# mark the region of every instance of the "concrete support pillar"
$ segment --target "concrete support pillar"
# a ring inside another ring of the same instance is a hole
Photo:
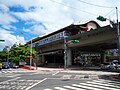
[[[67,49],[67,66],[71,66],[72,64],[72,56],[71,49]]]
[[[105,54],[103,52],[101,55],[101,64],[105,62],[106,60]]]
[[[45,56],[43,55],[41,55],[42,62],[45,62]]]

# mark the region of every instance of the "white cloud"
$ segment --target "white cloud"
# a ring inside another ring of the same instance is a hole
[[[6,46],[11,46],[17,42],[17,43],[21,43],[24,44],[25,42],[24,37],[12,35],[13,32],[7,31],[3,29],[0,28],[0,38],[1,40],[5,40],[5,42],[0,42],[0,50],[1,50]]]
[[[3,28],[8,30],[11,29],[16,29],[14,30],[20,29],[13,26],[12,27],[11,23],[15,23],[19,21],[17,19],[17,18],[23,20],[24,22],[25,20],[25,25],[31,25],[30,27],[24,28],[22,29],[26,32],[33,33],[31,34],[41,35],[45,33],[49,33],[60,29],[71,24],[71,23],[84,22],[88,21],[89,20],[96,20],[96,16],[97,17],[100,15],[116,20],[116,14],[115,9],[113,10],[113,8],[104,8],[98,7],[91,5],[86,4],[81,2],[78,1],[80,0],[28,0],[9,0],[11,1],[5,0],[0,0],[0,11],[3,11],[1,12],[0,13],[0,26],[1,24]],[[5,45],[9,44],[12,45],[13,43],[22,41],[24,44],[24,38],[19,36],[15,36],[11,34],[12,33],[1,29],[0,28],[0,32],[2,30],[4,33],[4,35],[0,33],[0,38],[5,39],[7,42],[4,43]],[[112,7],[118,6],[118,10],[120,7],[120,2],[117,0],[85,0],[85,3],[86,2],[95,4],[103,6],[107,6]],[[10,12],[8,8],[12,6],[20,6],[24,8],[28,12]],[[102,26],[108,24],[110,23],[108,22],[102,22],[98,21]],[[34,7],[33,10],[30,10],[31,7]],[[43,24],[44,26],[40,25]],[[1,45],[3,45],[3,42],[2,44],[0,44]],[[12,38],[7,38],[10,37]],[[112,9],[113,11],[111,11]],[[18,17],[16,18],[14,17]],[[45,29],[44,27],[45,25]]]
[[[0,13],[0,24],[3,25],[7,25],[12,23],[13,22],[17,22],[17,19],[16,19],[7,13]]]
[[[5,5],[4,4],[0,4],[0,10],[1,12],[5,12],[9,11],[9,8]]]

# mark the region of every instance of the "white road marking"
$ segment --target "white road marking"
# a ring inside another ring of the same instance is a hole
[[[84,76],[86,75],[77,75],[73,78],[76,79],[84,79]]]
[[[40,83],[41,83],[46,80],[48,79],[46,78],[45,78],[40,81],[27,88],[24,90],[28,90]]]
[[[120,82],[119,81],[115,81],[107,80],[103,80],[99,79],[99,81],[98,80],[94,80],[94,82],[103,82],[104,84],[104,82],[111,83],[116,83],[120,84]]]
[[[102,90],[104,89],[93,88],[95,87],[86,86],[75,84],[71,85],[76,87],[83,88],[87,89],[86,88],[88,89],[95,90]],[[81,84],[81,83],[80,82],[80,84]]]
[[[53,74],[51,75],[53,76],[59,73],[59,71],[58,71]]]
[[[55,89],[60,90],[67,90],[69,89],[65,89],[60,87],[54,87]]]
[[[9,81],[17,80],[18,79],[22,77],[17,77],[12,79],[11,79],[1,82],[0,83],[1,84],[5,83]]]
[[[60,78],[65,79],[71,79],[69,78],[73,75],[64,75]]]
[[[53,89],[45,88],[47,89],[42,89],[45,90],[51,90]]]
[[[66,88],[77,90],[87,90],[85,89],[81,89],[76,87],[68,86],[63,86]]]
[[[114,85],[102,84],[102,83],[90,82],[89,81],[86,83],[86,85],[89,85],[89,86],[94,86],[94,87],[96,86],[100,88],[109,89],[109,90],[120,90],[120,89],[115,89],[117,87],[117,88],[120,88],[118,86],[114,86]],[[80,84],[85,85],[85,83],[83,84],[83,83],[80,83]],[[111,88],[110,86],[112,86]],[[99,85],[99,86],[98,85]],[[101,85],[101,86],[100,86]]]

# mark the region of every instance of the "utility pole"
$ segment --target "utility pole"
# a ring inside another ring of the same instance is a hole
[[[30,51],[30,69],[31,71],[32,61],[32,40],[31,38],[31,42]]]
[[[118,14],[118,9],[119,8],[115,7],[116,11],[116,17],[117,21],[116,19],[117,25],[116,23],[117,35],[117,41],[118,39],[117,44],[118,52],[119,62],[120,64],[120,32],[119,27]],[[103,21],[110,20],[108,21],[112,22],[113,25],[115,23],[109,19],[102,17],[104,16],[100,16],[96,18],[101,21]]]
[[[30,41],[30,57],[29,55],[30,61],[29,60],[30,65],[30,69],[31,71],[32,61],[32,57],[33,59],[32,52],[32,38]],[[21,34],[24,34],[24,32],[21,32]],[[27,36],[28,36],[28,35],[27,34]]]
[[[117,23],[117,32],[118,44],[118,51],[119,61],[120,63],[120,32],[119,27],[118,14],[118,8],[116,6],[116,11]]]

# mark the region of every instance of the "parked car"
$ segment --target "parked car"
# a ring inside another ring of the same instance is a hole
[[[12,63],[11,68],[19,68],[19,66],[14,63]]]
[[[9,62],[2,62],[2,68],[6,69],[10,68]]]

